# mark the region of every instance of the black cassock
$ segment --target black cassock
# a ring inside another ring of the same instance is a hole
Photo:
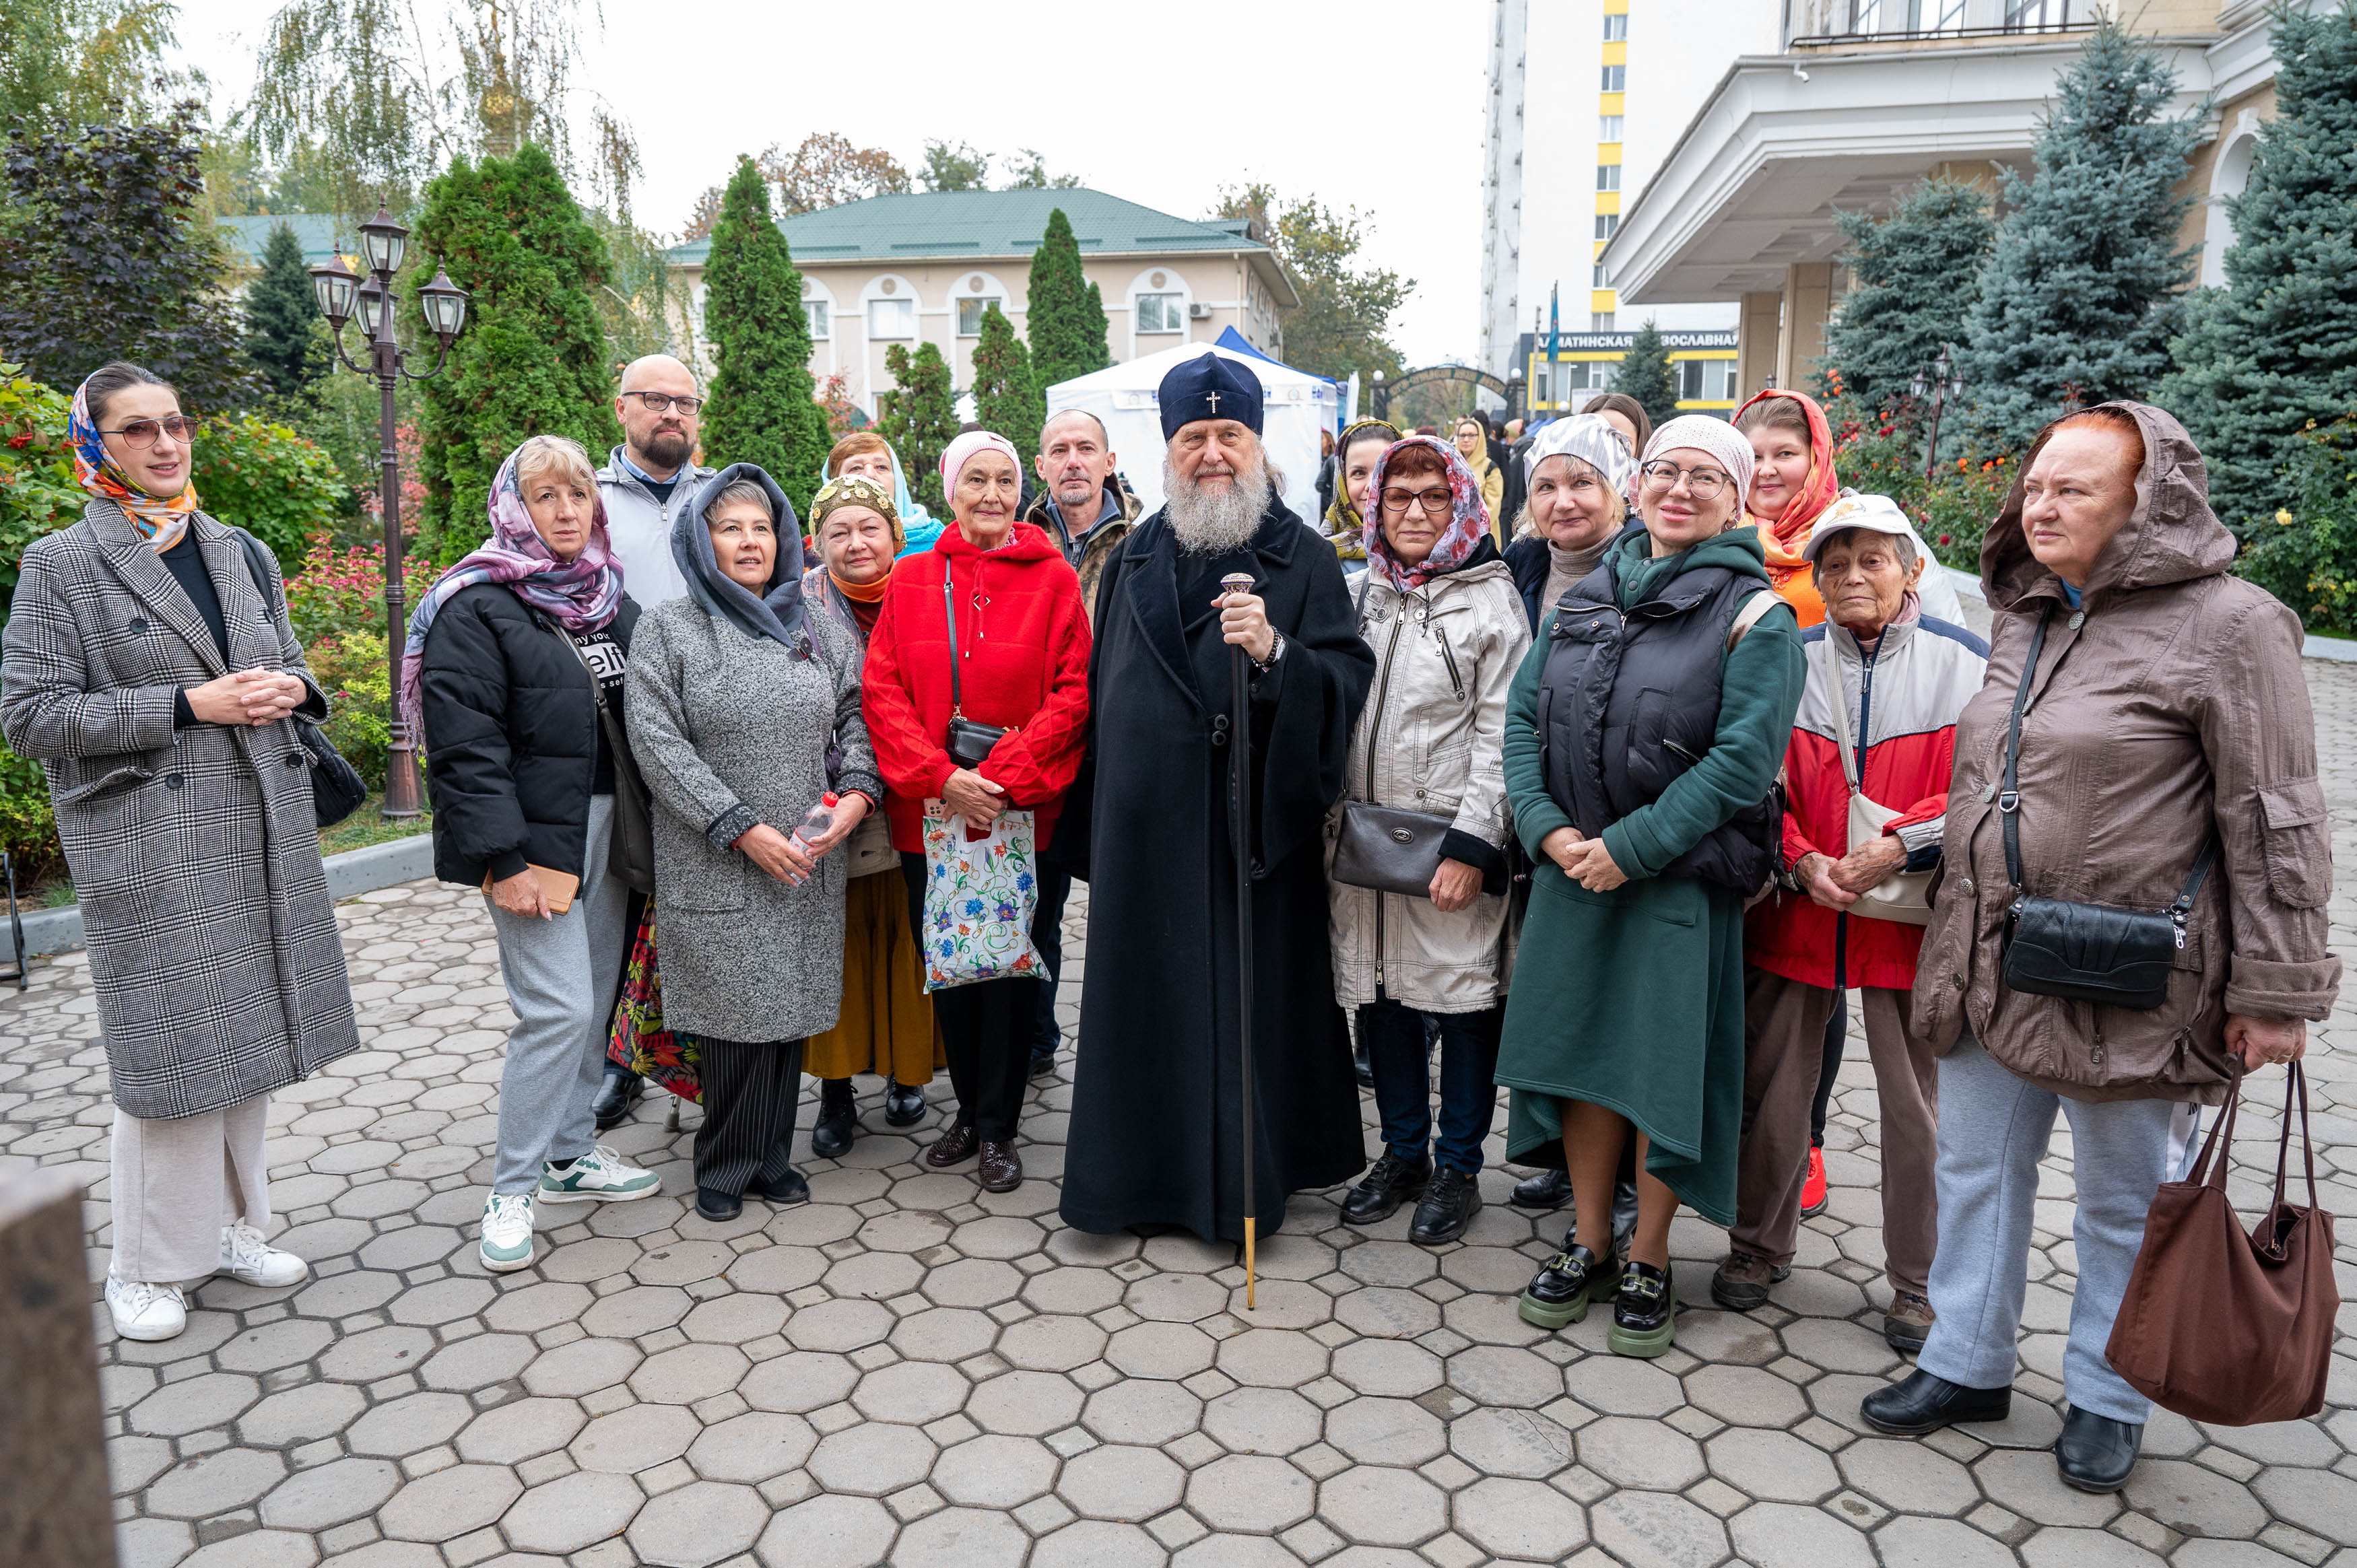
[[[1071,1226],[1100,1233],[1145,1223],[1178,1224],[1200,1236],[1242,1240],[1238,934],[1229,783],[1230,659],[1213,604],[1222,575],[1249,572],[1286,646],[1276,666],[1253,682],[1255,1185],[1259,1234],[1280,1228],[1287,1193],[1350,1180],[1365,1167],[1364,1139],[1345,1022],[1332,991],[1322,823],[1341,789],[1351,730],[1372,680],[1373,654],[1358,635],[1350,595],[1332,549],[1279,504],[1265,516],[1250,547],[1216,557],[1182,554],[1161,511],[1135,530],[1108,565],[1099,589],[1092,663],[1090,759],[1066,809],[1083,807],[1069,854],[1086,844],[1090,897],[1086,970],[1060,1213]]]

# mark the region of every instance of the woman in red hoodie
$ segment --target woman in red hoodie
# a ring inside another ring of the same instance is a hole
[[[913,927],[923,932],[923,820],[948,814],[981,829],[1008,809],[1032,811],[1038,850],[1050,843],[1062,794],[1076,776],[1084,749],[1090,633],[1077,577],[1055,543],[1036,525],[1017,521],[1021,484],[1016,449],[1002,435],[978,430],[957,437],[942,458],[941,473],[956,520],[929,551],[905,557],[894,572],[866,653],[862,706],[888,790],[886,809],[909,893]],[[933,993],[959,1113],[953,1125],[925,1155],[929,1165],[943,1170],[980,1153],[979,1180],[986,1191],[1010,1191],[1023,1177],[1014,1141],[1028,1071],[1039,980],[1025,977],[982,982]],[[953,710],[968,721],[1006,730],[977,768],[963,768],[949,754],[945,738]]]

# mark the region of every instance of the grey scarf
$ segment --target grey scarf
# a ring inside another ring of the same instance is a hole
[[[678,513],[673,526],[672,550],[692,598],[709,614],[727,619],[752,637],[772,639],[806,658],[812,655],[812,641],[805,622],[801,537],[798,517],[787,497],[762,467],[743,463],[727,466],[699,484],[692,503]],[[778,547],[770,579],[759,596],[719,569],[705,521],[706,510],[723,490],[737,481],[751,481],[765,489],[772,507]]]

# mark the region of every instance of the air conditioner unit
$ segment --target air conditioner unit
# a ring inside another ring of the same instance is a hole
[[[1190,319],[1199,320],[1207,320],[1212,316],[1212,306],[1206,303],[1195,302],[1189,306],[1189,315]]]

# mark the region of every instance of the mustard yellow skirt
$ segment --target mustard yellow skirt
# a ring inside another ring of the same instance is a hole
[[[818,1079],[839,1079],[872,1072],[909,1086],[924,1086],[946,1059],[909,923],[908,888],[895,864],[889,870],[851,879],[845,887],[845,941],[841,1012],[835,1027],[808,1039],[802,1070]]]

